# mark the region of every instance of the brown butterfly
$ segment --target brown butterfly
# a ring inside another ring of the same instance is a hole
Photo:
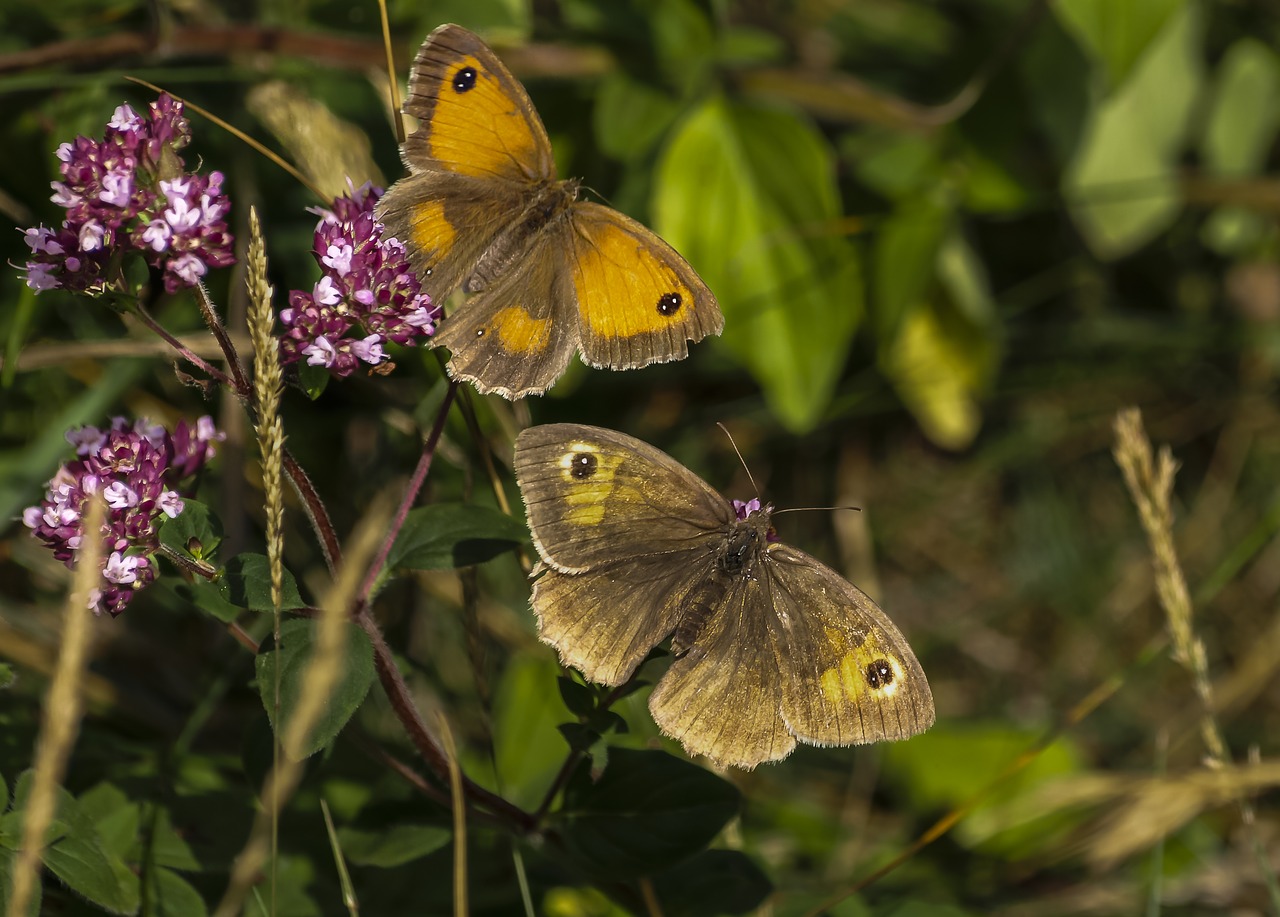
[[[450,375],[511,399],[546,391],[563,372],[576,348],[590,366],[625,369],[685,358],[689,343],[720,332],[724,321],[713,294],[676,250],[643,225],[604,205],[578,201],[578,180],[557,181],[552,149],[546,131],[524,88],[476,35],[456,25],[442,25],[429,36],[416,56],[404,111],[421,122],[401,150],[410,174],[390,188],[379,204],[378,215],[390,232],[404,244],[425,291],[438,302],[459,286],[472,295],[467,304],[442,322],[432,341],[451,349]]]
[[[932,695],[921,667],[901,633],[871,599],[817,559],[777,541],[767,509],[754,502],[737,507],[665,453],[619,432],[576,424],[554,424],[525,429],[516,441],[515,469],[540,559],[531,596],[541,639],[557,649],[564,664],[579,669],[588,680],[611,686],[625,683],[654,646],[670,636],[674,660],[653,691],[648,705],[659,727],[692,754],[702,754],[720,764],[746,768],[787,757],[798,741],[818,745],[846,745],[905,738],[929,728],[935,717]]]

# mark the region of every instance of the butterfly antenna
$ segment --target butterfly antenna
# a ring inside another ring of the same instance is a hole
[[[729,440],[742,465],[755,492],[757,500],[760,499],[760,493],[757,485],[746,462],[727,427],[722,422],[717,422],[717,426],[723,431]]]
[[[863,508],[856,506],[827,506],[825,507],[798,507],[786,508],[773,511],[772,515],[776,516],[783,513],[809,511],[839,511],[843,510],[861,512]]]

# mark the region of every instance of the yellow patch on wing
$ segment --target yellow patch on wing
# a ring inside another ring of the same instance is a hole
[[[543,319],[534,318],[526,309],[518,305],[503,308],[494,318],[494,329],[503,348],[513,354],[533,356],[541,353],[547,349],[551,339],[551,322],[549,318]]]
[[[569,444],[559,463],[563,480],[569,485],[565,495],[565,502],[568,507],[564,518],[568,523],[584,526],[598,525],[604,520],[605,502],[617,488],[616,472],[626,456],[601,452],[597,446],[588,442],[576,441]],[[582,475],[584,459],[592,469],[590,474]]]
[[[446,68],[429,125],[428,145],[431,156],[448,164],[452,172],[479,177],[520,174],[520,166],[531,167],[537,163],[536,140],[521,109],[523,102],[505,91],[500,80],[473,55],[464,55]],[[469,68],[475,72],[473,85],[464,91],[457,91],[453,84],[456,77]]]
[[[403,241],[414,251],[433,262],[437,262],[445,257],[453,246],[456,238],[456,230],[444,215],[444,207],[442,201],[434,200],[415,206],[409,221],[410,238]]]
[[[636,236],[618,224],[601,222],[592,225],[587,244],[581,247],[573,276],[576,294],[585,320],[595,334],[610,340],[657,332],[685,321],[694,307],[695,295],[680,279],[668,262],[678,256],[658,244]]]
[[[902,684],[904,670],[900,660],[894,655],[881,650],[874,640],[869,639],[860,646],[851,649],[843,655],[837,665],[827,669],[820,675],[819,682],[822,692],[833,705],[842,705],[846,699],[870,695],[893,696]]]

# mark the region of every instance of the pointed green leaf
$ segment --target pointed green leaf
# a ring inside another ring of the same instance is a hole
[[[665,917],[700,917],[707,914],[744,914],[754,911],[772,891],[773,885],[757,864],[740,851],[716,849],[703,851],[686,861],[653,876],[653,885]]]
[[[398,824],[376,830],[362,830],[354,828],[342,828],[337,832],[340,846],[345,858],[352,864],[389,868],[403,864],[427,855],[445,846],[452,839],[452,830],[435,825],[420,825]]]
[[[291,619],[284,622],[281,629],[282,649],[276,650],[268,640],[255,660],[258,689],[276,735],[282,732],[276,718],[273,701],[277,667],[280,674],[280,709],[285,723],[299,702],[304,672],[314,653],[314,622],[302,619]],[[338,734],[363,701],[375,676],[371,647],[367,635],[359,628],[349,623],[344,625],[346,630],[346,650],[342,677],[304,748],[304,755],[312,754],[328,745]]]
[[[271,613],[274,609],[271,592],[270,561],[264,554],[244,553],[230,559],[217,582],[221,596],[233,605],[257,612]],[[286,611],[306,607],[293,576],[286,568],[283,572],[282,609]]]
[[[1115,87],[1123,83],[1133,68],[1171,17],[1186,5],[1186,0],[1058,0],[1052,6],[1065,28],[1074,35],[1084,49],[1103,65],[1110,86]]]
[[[414,509],[409,514],[388,556],[387,569],[437,570],[448,569],[482,563],[529,541],[529,532],[521,522],[495,509],[481,505],[458,503],[440,503]]]
[[[588,765],[579,766],[566,788],[563,806],[558,816],[567,852],[589,874],[603,878],[627,878],[651,874],[677,863],[705,848],[739,809],[741,796],[733,785],[702,768],[662,752],[612,748],[603,774],[593,783]]]
[[[156,917],[205,917],[209,912],[202,896],[186,879],[169,869],[156,866],[147,872],[149,915]]]
[[[204,559],[213,555],[222,540],[223,530],[221,522],[206,504],[184,497],[182,513],[172,518],[164,517],[159,528],[160,543],[178,553]]]
[[[657,228],[694,266],[716,294],[725,314],[724,344],[747,366],[762,388],[773,411],[789,429],[803,432],[818,422],[828,404],[863,311],[857,252],[837,227],[841,211],[831,148],[810,121],[795,112],[733,103],[714,96],[693,111],[676,129],[659,162],[653,206]]]

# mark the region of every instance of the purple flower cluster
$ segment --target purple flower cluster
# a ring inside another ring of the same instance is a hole
[[[181,103],[163,94],[149,107],[145,118],[124,104],[117,108],[101,142],[81,136],[58,147],[62,181],[53,182],[53,201],[66,210],[66,217],[58,231],[40,226],[23,230],[33,258],[26,263],[26,283],[37,292],[58,288],[94,294],[122,286],[117,276],[106,276],[116,257],[130,251],[141,253],[149,264],[162,271],[167,292],[195,285],[209,270],[233,263],[232,241],[225,219],[230,203],[222,191],[222,175],[215,171],[207,176],[184,172],[184,163],[176,153],[190,142],[190,128]]]
[[[281,361],[287,365],[305,358],[308,364],[326,367],[335,378],[346,378],[363,362],[375,366],[388,359],[383,347],[388,341],[408,345],[432,334],[441,312],[421,290],[400,241],[384,237],[372,210],[382,191],[368,184],[334,200],[331,210],[320,211],[322,218],[315,232],[314,254],[324,274],[310,292],[291,290],[288,307],[280,311],[280,319],[285,329],[281,339]]]
[[[23,511],[23,522],[52,550],[56,558],[73,567],[84,537],[82,517],[88,497],[101,492],[108,508],[102,531],[105,544],[102,583],[91,594],[90,609],[118,616],[137,592],[155,579],[156,571],[154,555],[158,547],[158,524],[163,517],[175,518],[184,508],[180,485],[201,469],[215,453],[215,443],[226,438],[206,415],[193,426],[180,420],[173,433],[141,419],[131,425],[122,417],[114,418],[108,431],[89,426],[70,430],[66,436],[80,457],[61,467],[49,483],[44,501]]]

